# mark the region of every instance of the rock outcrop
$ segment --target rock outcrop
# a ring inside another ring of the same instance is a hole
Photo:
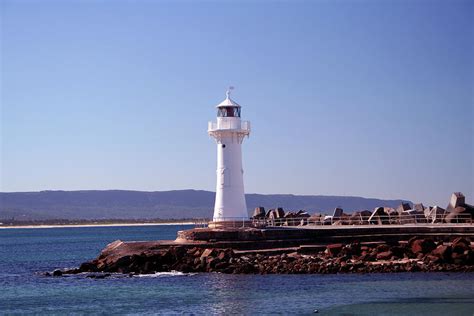
[[[135,249],[131,244],[118,241],[109,244],[95,260],[82,264],[78,269],[55,272],[55,276],[84,272],[97,273],[147,274],[170,271],[195,272],[214,272],[240,274],[263,274],[278,273],[282,274],[309,273],[350,273],[391,272],[436,271],[453,271],[474,272],[474,250],[469,239],[460,237],[447,242],[425,238],[414,237],[407,241],[391,244],[382,242],[362,243],[354,242],[346,244],[339,243],[322,246],[303,246],[295,248],[238,251],[230,248],[209,248],[197,246],[181,246],[177,245],[160,248],[151,244],[147,247],[140,246]]]

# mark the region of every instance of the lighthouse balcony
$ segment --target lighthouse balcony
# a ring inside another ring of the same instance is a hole
[[[208,131],[211,135],[211,133],[223,131],[242,133],[242,134],[247,135],[250,133],[250,122],[248,121],[234,120],[230,121],[226,121],[210,122],[208,124]]]

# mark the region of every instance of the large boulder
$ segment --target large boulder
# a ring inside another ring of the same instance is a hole
[[[362,224],[366,224],[365,225],[369,223],[368,219],[369,219],[372,214],[369,210],[362,210],[360,213],[360,214],[362,218]]]
[[[399,216],[399,222],[402,224],[411,224],[422,223],[426,223],[426,219],[424,211],[423,212],[415,210],[416,209],[411,209],[403,211],[402,212]]]
[[[322,225],[324,218],[324,216],[320,213],[315,213],[308,218],[308,222],[314,224],[318,225]]]
[[[333,216],[327,215],[325,216],[324,216],[323,220],[323,224],[326,225],[331,225],[333,222]]]
[[[437,257],[445,261],[449,260],[451,257],[452,249],[450,246],[440,244],[442,245],[438,245],[431,253],[432,255]]]
[[[370,224],[375,224],[380,225],[385,224],[389,224],[389,220],[388,216],[385,212],[383,207],[376,207],[369,218],[368,221]]]
[[[99,271],[97,269],[96,263],[95,265],[93,262],[85,262],[80,265],[79,270],[82,272],[95,272]]]
[[[261,206],[254,208],[253,218],[256,219],[261,219],[265,218],[266,212],[265,213],[265,208]]]
[[[388,250],[388,251],[381,252],[376,255],[376,259],[379,260],[389,260],[391,259],[393,255],[392,251]]]
[[[333,225],[349,225],[350,223],[350,215],[348,214],[342,213],[340,217],[334,217],[333,220]]]
[[[413,205],[413,209],[417,211],[418,212],[419,212],[423,213],[425,209],[424,205],[422,203],[418,203]]]
[[[454,192],[451,197],[450,202],[446,209],[447,214],[444,220],[448,223],[460,223],[471,222],[474,216],[474,206],[469,204],[465,203],[465,196],[460,192]]]
[[[395,208],[389,207],[384,207],[384,210],[385,214],[392,216],[396,216],[398,213]]]
[[[285,221],[283,223],[284,226],[295,226],[299,225],[300,221],[295,218],[297,218],[296,213],[292,211],[289,211],[284,214]]]
[[[221,261],[227,261],[234,256],[234,252],[231,248],[227,248],[227,249],[220,250],[217,256],[217,260],[218,259]]]
[[[296,220],[292,221],[292,222],[294,225],[303,226],[308,224],[308,219],[310,216],[307,212],[303,210],[300,210],[294,214]]]
[[[352,225],[358,225],[363,224],[363,219],[360,211],[358,211],[353,213],[352,213],[349,218],[349,224]]]
[[[395,209],[391,207],[384,207],[384,211],[387,216],[390,224],[399,224],[399,214],[396,209]]]
[[[334,209],[333,216],[334,219],[339,218],[341,217],[343,213],[343,209],[338,207],[337,207]]]
[[[281,226],[284,222],[283,218],[284,220],[285,213],[282,208],[278,208],[274,209],[271,209],[269,212],[267,217],[277,226]]]
[[[217,252],[217,250],[215,249],[209,248],[204,250],[200,257],[203,258],[209,257],[213,257],[216,256]]]
[[[399,214],[401,214],[405,211],[407,211],[411,209],[410,205],[407,203],[402,203],[401,205],[396,208],[398,209],[396,209]]]
[[[433,206],[435,207],[429,207],[425,208],[424,213],[425,217],[429,223],[438,223],[443,222],[445,216],[446,210],[438,206]]]
[[[451,198],[449,203],[447,207],[447,211],[449,211],[449,212],[458,207],[461,207],[465,205],[465,196],[460,192],[454,192],[451,196]]]
[[[436,248],[436,244],[433,240],[428,238],[424,239],[419,239],[415,237],[416,238],[412,238],[409,242],[409,246],[412,252],[412,253],[416,255],[421,253],[424,254],[428,253],[432,251]]]
[[[299,210],[296,214],[297,217],[300,218],[307,218],[311,216],[307,213],[307,212],[303,210]]]
[[[460,253],[462,253],[466,251],[466,250],[470,250],[470,241],[465,238],[461,237],[458,237],[453,240],[451,245],[453,250],[453,252]]]
[[[459,206],[453,209],[451,208],[449,212],[447,209],[447,212],[444,220],[445,220],[446,223],[462,223],[469,222],[472,220],[472,216],[470,212],[469,213],[468,208],[461,206]]]
[[[284,212],[280,212],[276,209],[272,209],[268,212],[267,217],[270,219],[276,219],[283,218],[284,216]]]
[[[331,257],[335,257],[340,253],[343,248],[343,245],[339,243],[340,244],[331,244],[327,245],[326,250],[325,252]]]
[[[278,207],[275,210],[275,211],[277,218],[283,218],[285,214],[284,210],[282,209],[284,208]]]

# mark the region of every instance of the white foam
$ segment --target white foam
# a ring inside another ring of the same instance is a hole
[[[162,277],[184,276],[190,276],[198,274],[196,273],[185,273],[172,270],[174,271],[166,272],[157,272],[153,274],[143,274],[133,275],[133,277],[147,277],[151,278]]]

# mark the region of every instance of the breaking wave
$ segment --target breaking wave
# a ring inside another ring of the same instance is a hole
[[[172,271],[170,272],[157,272],[153,274],[143,274],[133,275],[133,277],[139,277],[141,278],[146,277],[151,278],[164,277],[183,276],[192,276],[198,274],[196,273],[185,273],[177,271]]]

